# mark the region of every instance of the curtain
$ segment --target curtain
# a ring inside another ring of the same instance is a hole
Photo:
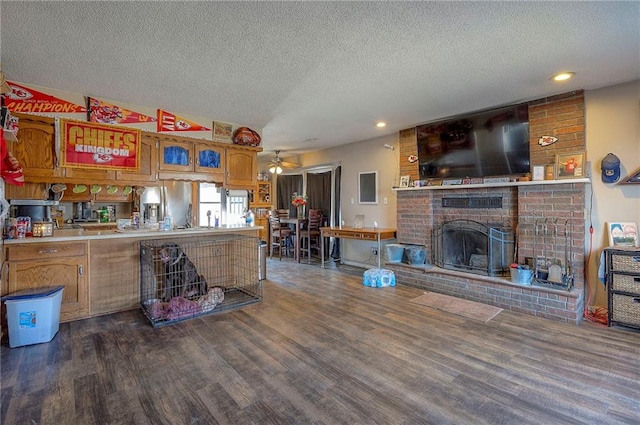
[[[341,166],[338,166],[334,172],[335,189],[334,200],[335,210],[332,224],[339,225],[341,222],[341,201],[340,203],[341,195]],[[335,239],[333,247],[331,253],[331,257],[335,259],[341,258],[339,239]]]
[[[321,209],[326,222],[330,222],[331,204],[331,171],[315,174],[311,173],[307,174],[307,189],[308,201],[307,210],[312,209]]]
[[[288,209],[291,217],[296,217],[296,208],[291,203],[293,193],[303,194],[303,175],[279,175],[277,178],[276,188],[277,198],[277,209]]]

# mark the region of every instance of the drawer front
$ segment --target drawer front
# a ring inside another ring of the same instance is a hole
[[[622,255],[618,253],[612,253],[611,256],[612,271],[621,271],[635,273],[640,273],[640,254]]]
[[[341,236],[338,232],[334,231],[324,231],[323,234],[324,237],[339,237]]]
[[[635,297],[617,294],[612,294],[612,311],[610,315],[612,321],[635,326],[640,326],[640,296]]]
[[[86,255],[86,242],[78,242],[76,243],[63,243],[31,244],[27,244],[20,246],[11,246],[7,247],[7,259],[10,261],[14,261],[56,258],[60,257]]]
[[[640,275],[636,276],[628,275],[624,275],[613,273],[612,275],[611,290],[629,292],[640,296]]]

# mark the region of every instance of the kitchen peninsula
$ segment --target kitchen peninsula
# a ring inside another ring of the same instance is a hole
[[[257,284],[258,278],[258,233],[261,227],[241,225],[220,226],[216,228],[200,227],[170,231],[152,230],[100,230],[68,229],[56,230],[52,237],[3,240],[2,261],[7,263],[2,270],[2,295],[29,288],[65,284],[60,321],[64,322],[138,308],[140,304],[140,242],[159,239],[180,244],[208,240],[222,236],[242,235],[256,238],[256,249],[248,254],[255,265],[249,269]]]

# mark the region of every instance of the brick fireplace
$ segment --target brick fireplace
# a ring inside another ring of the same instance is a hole
[[[569,259],[573,277],[571,290],[513,283],[506,276],[486,276],[436,267],[427,268],[388,263],[385,267],[393,270],[399,283],[497,306],[506,309],[569,323],[581,323],[584,304],[584,246],[586,230],[584,215],[586,182],[550,181],[496,184],[465,187],[466,185],[411,188],[397,191],[397,239],[399,243],[426,246],[432,255],[432,235],[445,221],[457,219],[473,220],[490,225],[498,223],[503,227],[514,229],[517,261],[523,265],[526,258],[533,258],[537,223],[541,220],[566,223],[571,254]],[[531,165],[546,165],[553,162],[556,154],[584,150],[584,104],[583,91],[579,91],[529,102]],[[501,198],[501,207],[473,208],[443,208],[443,198]],[[404,158],[417,153],[414,128],[400,132],[400,157]],[[414,179],[418,179],[417,165],[401,160],[400,167],[401,175],[409,175]],[[542,147],[536,142],[543,134],[558,137],[559,141],[552,146]]]

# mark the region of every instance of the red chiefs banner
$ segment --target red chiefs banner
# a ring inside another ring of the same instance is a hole
[[[6,95],[5,105],[11,112],[32,113],[80,113],[88,111],[84,106],[75,104],[26,87],[13,82],[7,81],[12,91]]]
[[[60,131],[62,151],[62,165],[66,167],[81,168],[89,168],[131,170],[139,170],[141,130],[110,125],[71,120],[60,119]]]
[[[88,121],[109,124],[126,124],[133,123],[156,122],[156,118],[141,114],[95,98],[88,97],[89,113]]]
[[[211,129],[194,123],[193,122],[165,111],[158,109],[157,112],[157,132],[176,131],[211,131]]]

